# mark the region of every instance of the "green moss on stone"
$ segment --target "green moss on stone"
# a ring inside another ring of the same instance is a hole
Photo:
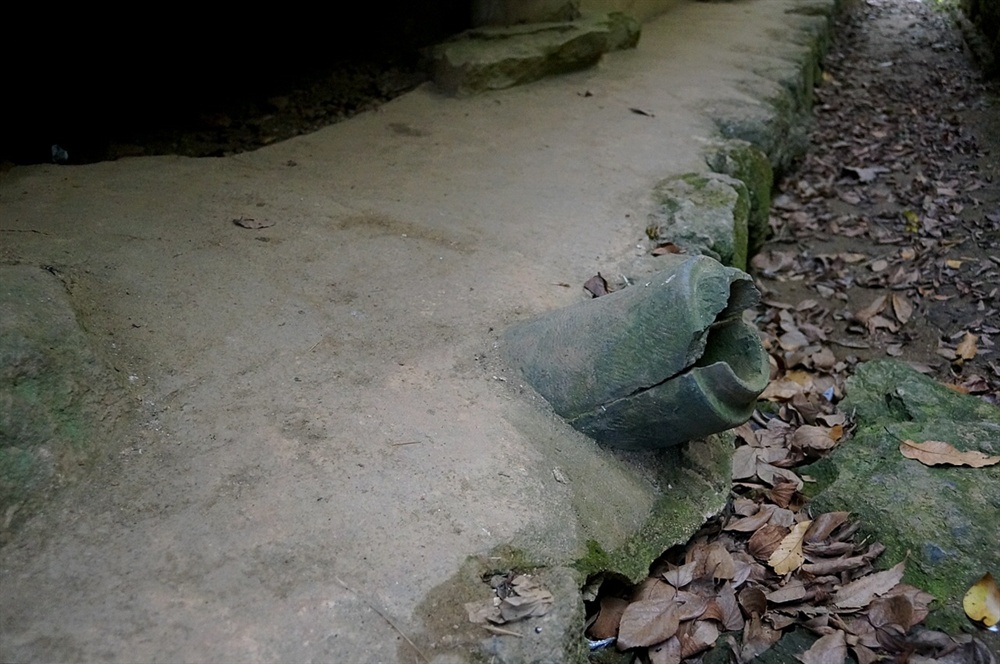
[[[653,194],[657,208],[651,216],[651,224],[646,233],[650,237],[675,243],[688,252],[707,255],[727,265],[745,270],[747,264],[748,228],[751,206],[749,190],[741,180],[721,173],[688,173],[663,180],[655,188]]]
[[[608,552],[593,540],[586,542],[586,553],[574,563],[574,567],[587,576],[600,571],[618,572],[636,583],[647,575],[651,564],[665,551],[673,546],[686,543],[690,537],[707,519],[716,514],[724,507],[731,485],[732,437],[719,434],[702,441],[694,441],[673,452],[675,461],[667,464],[667,469],[660,481],[664,494],[654,506],[646,523],[619,547]]]
[[[997,535],[1000,530],[1000,466],[975,469],[966,467],[928,467],[899,453],[900,440],[943,440],[962,450],[978,450],[991,455],[1000,453],[1000,409],[972,397],[959,395],[898,362],[878,361],[861,365],[848,383],[844,408],[856,411],[859,426],[852,439],[837,448],[825,463],[814,467],[828,484],[812,501],[814,511],[847,510],[855,514],[871,538],[887,545],[879,564],[888,567],[906,559],[905,581],[931,592],[939,602],[926,623],[949,632],[968,624],[960,604],[966,589],[987,570],[1000,569]]]
[[[705,160],[709,168],[715,172],[730,176],[743,182],[746,187],[749,201],[747,254],[751,257],[762,247],[770,232],[769,219],[774,176],[773,170],[766,154],[751,143],[737,139],[713,141],[705,151]]]

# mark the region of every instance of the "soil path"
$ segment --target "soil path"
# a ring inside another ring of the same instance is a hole
[[[1000,403],[1000,367],[994,346],[1000,329],[1000,99],[996,85],[984,84],[964,48],[962,36],[946,13],[922,3],[868,0],[845,14],[826,62],[823,87],[818,88],[812,148],[800,169],[780,183],[772,214],[775,237],[754,261],[758,281],[772,306],[761,324],[773,333],[772,346],[787,351],[785,364],[821,371],[847,372],[856,361],[888,356],[903,359],[961,391],[974,393],[993,403]],[[817,362],[801,352],[814,343],[833,352]],[[805,333],[802,346],[785,334],[794,329]]]

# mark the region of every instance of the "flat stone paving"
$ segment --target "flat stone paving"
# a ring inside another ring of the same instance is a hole
[[[568,563],[581,554],[588,538],[611,549],[642,525],[661,490],[654,482],[656,458],[604,451],[557,419],[498,362],[496,343],[505,326],[585,297],[581,284],[598,271],[609,275],[640,253],[655,182],[674,174],[705,170],[702,140],[717,133],[703,109],[720,100],[753,101],[754,86],[774,87],[751,71],[793,36],[801,20],[795,0],[749,0],[735,3],[686,3],[645,25],[638,49],[608,54],[596,68],[500,92],[453,100],[426,86],[349,121],[252,153],[217,159],[151,157],[74,167],[18,167],[0,177],[0,251],[5,262],[56,266],[66,278],[80,320],[129,390],[138,424],[128,438],[107,441],[107,459],[26,523],[0,552],[0,659],[7,661],[451,662],[472,656],[466,642],[443,634],[421,603],[459,571],[464,559],[510,543],[540,560]],[[527,636],[549,653],[558,629]],[[252,230],[232,223],[240,217],[274,225]]]

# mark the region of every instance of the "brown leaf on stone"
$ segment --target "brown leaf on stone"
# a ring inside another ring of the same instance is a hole
[[[801,490],[802,486],[802,480],[792,471],[785,468],[780,468],[768,463],[757,462],[757,477],[762,481],[769,485],[773,486],[781,478],[794,482],[797,489]]]
[[[757,448],[748,445],[744,445],[739,447],[734,451],[731,464],[732,479],[736,480],[741,479],[748,479],[756,476],[756,470],[758,455]]]
[[[882,661],[882,657],[864,645],[858,644],[850,645],[850,650],[857,660],[859,664],[875,664],[878,662]]]
[[[796,430],[791,442],[793,446],[807,451],[816,454],[830,450],[837,444],[837,441],[831,437],[829,429],[822,427],[810,425],[803,425]]]
[[[758,560],[767,561],[778,547],[783,539],[788,534],[790,529],[779,526],[768,524],[758,529],[750,538],[747,543],[747,551]]]
[[[733,557],[721,542],[714,542],[709,545],[708,555],[705,562],[705,569],[714,581],[732,579],[735,572],[735,567]]]
[[[655,577],[646,577],[637,587],[633,592],[631,599],[632,601],[662,599],[663,600],[673,600],[677,592],[675,587]]]
[[[812,521],[805,521],[795,525],[789,533],[781,542],[778,547],[767,560],[770,567],[780,576],[799,568],[805,560],[802,551],[802,540]]]
[[[893,312],[899,323],[904,325],[909,321],[912,316],[913,310],[912,306],[904,294],[899,292],[893,292],[891,299]]]
[[[866,612],[870,623],[877,628],[881,628],[887,625],[894,625],[899,627],[902,632],[906,632],[919,621],[914,620],[914,609],[912,601],[904,595],[898,594],[874,599],[869,605]]]
[[[512,593],[501,600],[499,607],[503,622],[512,622],[532,617],[537,617],[547,614],[554,602],[554,596],[536,580],[527,575],[518,575],[511,581]]]
[[[718,621],[726,631],[743,630],[744,620],[737,601],[736,596],[731,584],[724,584],[716,597],[710,600],[708,606],[702,615],[702,619],[712,619]]]
[[[685,563],[679,567],[668,570],[661,575],[665,581],[675,588],[682,588],[690,583],[694,578],[695,571],[702,565],[698,560],[694,562]]]
[[[884,329],[894,333],[899,330],[899,326],[887,318],[880,315],[876,315],[867,320],[866,324],[870,334],[880,329]]]
[[[832,599],[835,606],[840,609],[857,609],[867,606],[874,598],[885,594],[895,586],[901,580],[906,564],[902,562],[888,570],[862,577],[844,586],[837,591]]]
[[[654,256],[658,256],[670,254],[677,254],[684,253],[682,248],[672,242],[660,243],[651,253]]]
[[[647,653],[650,664],[679,664],[682,662],[681,645],[677,637],[674,636],[667,640],[649,647]]]
[[[646,600],[630,603],[621,616],[617,646],[621,650],[648,646],[665,641],[676,633],[679,625],[678,610],[673,600]]]
[[[863,556],[853,556],[821,560],[816,562],[803,564],[802,571],[812,575],[819,576],[832,575],[859,568],[865,565],[867,562]],[[807,549],[806,553],[808,558],[809,551]]]
[[[605,295],[609,294],[608,284],[604,277],[599,273],[586,281],[584,285],[584,289],[591,293],[592,297],[596,298]]]
[[[825,540],[841,525],[849,518],[850,513],[845,511],[832,512],[824,513],[815,518],[812,525],[806,535],[804,541],[809,544],[821,542]]]
[[[904,457],[917,460],[927,466],[944,465],[960,466],[964,465],[979,468],[990,466],[1000,463],[1000,456],[990,456],[978,451],[959,451],[948,443],[940,441],[926,441],[922,443],[917,443],[911,440],[905,440],[900,443],[899,450]]]
[[[682,622],[696,619],[701,617],[708,608],[709,598],[702,595],[689,592],[682,591],[677,594],[675,601],[675,606],[677,610],[678,619]]]
[[[746,532],[752,532],[756,531],[769,522],[774,512],[778,508],[773,505],[763,505],[758,512],[751,516],[736,520],[731,522],[725,526],[725,531]]]
[[[760,508],[760,503],[743,496],[742,496],[735,499],[732,504],[733,513],[740,516],[750,516],[757,513]]]
[[[757,587],[746,587],[738,594],[738,602],[745,612],[749,615],[756,615],[761,616],[765,614],[767,610],[767,604],[766,595],[763,590]]]
[[[783,630],[793,625],[799,624],[801,621],[797,611],[786,612],[775,609],[770,611],[765,617],[765,621],[773,628],[777,630]]]
[[[766,598],[769,604],[784,604],[800,600],[806,596],[807,592],[805,587],[801,581],[796,579],[792,579],[786,584],[766,594]]]
[[[596,620],[587,631],[587,637],[596,640],[601,640],[617,636],[619,625],[622,615],[629,603],[626,599],[605,596],[601,598],[599,611]]]
[[[787,509],[797,492],[796,483],[784,477],[777,477],[773,488],[766,492],[768,499],[779,507]]]
[[[677,637],[681,646],[681,657],[687,659],[711,647],[719,637],[719,630],[713,622],[704,620],[699,620],[686,623],[678,630]]]
[[[899,583],[894,587],[884,597],[892,597],[898,595],[905,596],[910,603],[912,614],[911,619],[912,621],[911,626],[921,623],[928,615],[930,611],[930,605],[935,599],[933,595],[921,589],[908,584]]]
[[[771,628],[764,623],[759,615],[754,613],[744,627],[742,643],[738,655],[740,661],[749,661],[767,650],[780,639],[782,632]]]
[[[838,630],[820,637],[807,651],[795,657],[805,664],[843,664],[847,659],[847,647],[846,636],[843,631]]]
[[[965,361],[973,359],[977,354],[978,350],[977,345],[977,336],[967,331],[965,335],[955,350],[956,354],[956,363],[961,363]]]
[[[746,552],[738,552],[734,554],[734,562],[736,570],[733,578],[730,583],[734,589],[742,586],[748,579],[765,576],[767,571]]]
[[[866,324],[875,316],[879,314],[885,309],[886,303],[886,295],[880,295],[873,300],[868,306],[855,313],[855,319],[862,323]]]

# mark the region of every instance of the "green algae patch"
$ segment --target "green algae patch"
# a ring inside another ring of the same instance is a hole
[[[985,572],[1000,569],[1000,549],[997,545],[1000,528],[1000,466],[980,468],[937,466],[931,468],[899,454],[901,440],[948,442],[962,451],[977,450],[990,455],[1000,454],[1000,409],[975,398],[956,393],[897,361],[875,361],[859,366],[856,375],[848,380],[844,410],[856,413],[859,426],[854,436],[824,461],[802,471],[807,474],[815,474],[825,486],[812,501],[813,511],[851,510],[871,536],[888,547],[879,561],[885,568],[906,559],[905,581],[933,593],[937,601],[926,623],[931,627],[953,632],[968,625],[960,603],[967,588]]]

